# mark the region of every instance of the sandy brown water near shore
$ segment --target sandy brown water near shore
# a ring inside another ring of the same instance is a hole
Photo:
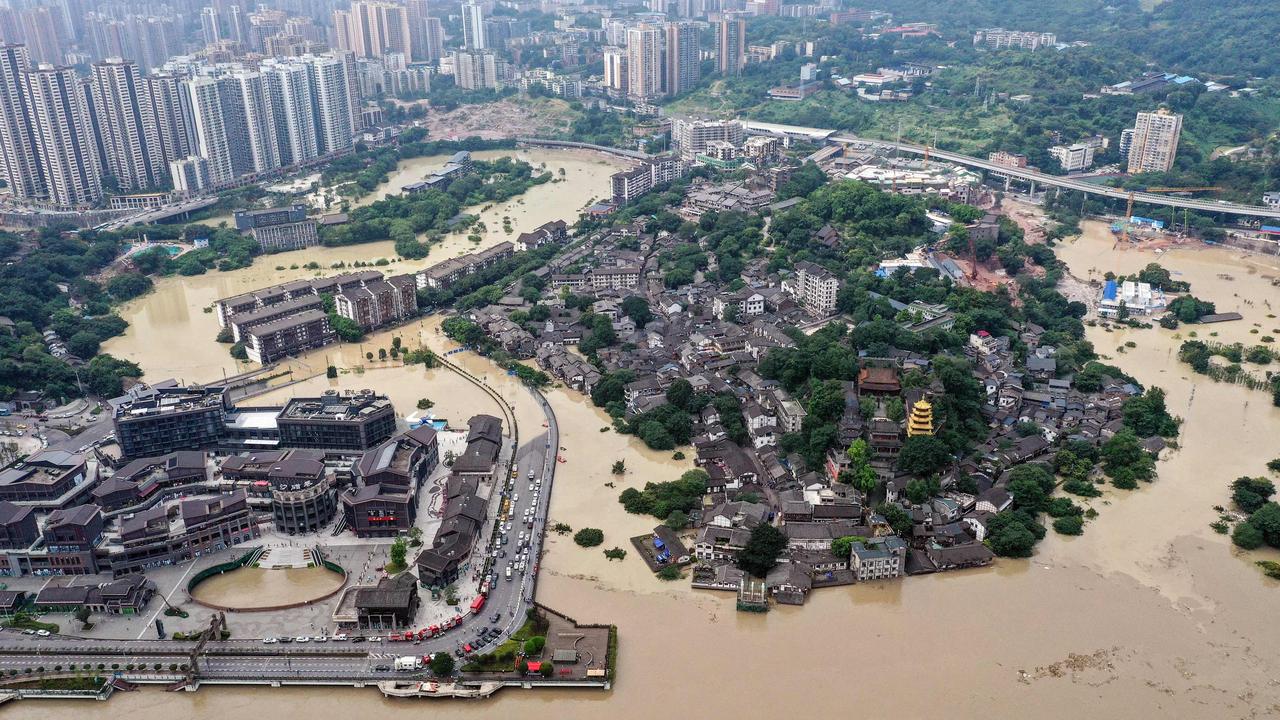
[[[147,380],[161,380],[172,376],[190,382],[210,382],[255,366],[231,359],[227,346],[214,342],[219,329],[215,313],[205,312],[217,299],[290,280],[335,274],[341,271],[329,268],[332,263],[374,262],[383,258],[394,261],[377,269],[389,275],[413,272],[458,255],[490,247],[557,218],[573,222],[588,203],[609,193],[609,175],[627,165],[611,156],[578,150],[520,149],[474,153],[479,160],[510,156],[529,161],[538,169],[543,165],[560,181],[534,186],[516,198],[481,208],[468,208],[468,212],[477,213],[488,229],[479,243],[471,243],[465,234],[451,234],[431,248],[428,257],[418,260],[398,260],[391,241],[340,247],[318,247],[257,257],[251,267],[228,272],[212,271],[200,276],[158,278],[154,291],[119,308],[119,314],[131,324],[123,335],[105,341],[102,351],[139,363]],[[378,190],[361,200],[368,203],[422,178],[445,163],[447,156],[433,156],[406,160]],[[511,218],[512,233],[503,232],[503,216]],[[313,261],[321,267],[311,271],[303,266]]]

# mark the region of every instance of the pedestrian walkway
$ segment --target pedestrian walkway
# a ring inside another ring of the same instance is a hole
[[[307,568],[310,562],[309,553],[303,547],[289,546],[283,547],[268,547],[259,558],[258,564],[261,568],[270,569]]]

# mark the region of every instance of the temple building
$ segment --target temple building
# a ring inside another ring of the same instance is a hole
[[[922,398],[913,404],[907,425],[907,437],[920,436],[932,436],[935,432],[932,405],[926,399]]]

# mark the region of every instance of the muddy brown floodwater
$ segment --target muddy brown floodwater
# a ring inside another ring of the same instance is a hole
[[[193,693],[118,693],[103,710],[141,720],[259,716],[338,718],[378,716],[495,717],[639,720],[688,712],[711,718],[803,717],[1106,718],[1251,718],[1280,716],[1280,626],[1274,619],[1280,584],[1261,576],[1251,561],[1276,554],[1238,553],[1208,526],[1236,476],[1263,474],[1265,461],[1280,455],[1280,413],[1265,394],[1191,375],[1175,358],[1180,336],[1164,329],[1108,332],[1097,326],[1088,332],[1101,353],[1144,383],[1166,388],[1171,409],[1184,419],[1178,450],[1165,453],[1157,482],[1130,493],[1107,495],[1092,502],[1100,514],[1077,539],[1050,534],[1030,561],[1004,560],[986,569],[817,591],[803,608],[779,608],[765,615],[736,613],[731,595],[690,590],[686,583],[663,584],[648,574],[634,552],[617,564],[559,538],[550,543],[537,598],[584,622],[616,622],[620,631],[619,679],[611,693],[506,690],[487,703],[388,701],[372,691],[340,689],[208,689]],[[623,435],[598,432],[607,419],[578,395],[558,389],[548,394],[563,427],[566,460],[555,480],[550,519],[605,529],[607,548],[651,527],[654,520],[625,514],[615,500],[621,487],[672,478],[689,465],[640,449]],[[1166,252],[1159,260],[1223,310],[1239,310],[1246,320],[1215,327],[1223,340],[1249,341],[1251,329],[1278,326],[1265,304],[1280,297],[1266,275],[1280,275],[1275,261],[1216,248]],[[1075,275],[1133,270],[1157,258],[1153,254],[1115,248],[1103,225],[1087,223],[1085,236],[1059,249]],[[486,374],[515,405],[522,424],[540,422],[537,409],[514,383],[480,359],[458,355],[471,369]],[[31,702],[9,710],[15,717],[60,718],[83,704]],[[426,323],[420,337],[434,347],[449,345]],[[625,457],[629,473],[615,479],[608,467]],[[1137,347],[1115,352],[1128,339]]]
[[[257,608],[277,607],[322,598],[343,585],[343,576],[321,567],[268,569],[252,567],[244,567],[209,578],[197,586],[192,594],[196,600],[227,608],[251,610]]]
[[[207,311],[217,299],[288,280],[335,274],[332,263],[374,262],[384,257],[392,263],[378,269],[388,274],[412,272],[466,252],[484,249],[557,218],[573,222],[583,208],[609,193],[609,176],[628,164],[609,155],[575,150],[522,149],[474,153],[479,160],[513,155],[552,172],[557,181],[534,186],[525,193],[505,202],[466,210],[479,216],[488,228],[480,243],[471,243],[464,234],[452,234],[431,247],[429,256],[420,260],[398,260],[391,241],[332,248],[321,247],[261,256],[248,268],[189,277],[176,276],[158,279],[154,291],[123,306],[118,313],[131,324],[124,334],[103,344],[103,352],[135,361],[142,367],[147,381],[174,377],[190,382],[208,382],[256,366],[249,363],[238,363],[228,354],[228,346],[214,343],[218,330],[216,314]],[[359,203],[369,203],[422,178],[445,163],[447,156],[432,156],[403,161],[387,182]],[[503,217],[511,218],[512,233],[503,231]],[[316,261],[322,269],[309,270],[302,266]]]

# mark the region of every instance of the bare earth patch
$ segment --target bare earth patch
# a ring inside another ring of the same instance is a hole
[[[471,137],[479,137],[487,139],[501,139],[526,135],[543,136],[562,133],[567,131],[575,115],[565,101],[552,99],[538,98],[523,100],[506,100],[480,105],[464,105],[447,112],[429,112],[426,121],[428,132],[433,139],[447,139]]]

